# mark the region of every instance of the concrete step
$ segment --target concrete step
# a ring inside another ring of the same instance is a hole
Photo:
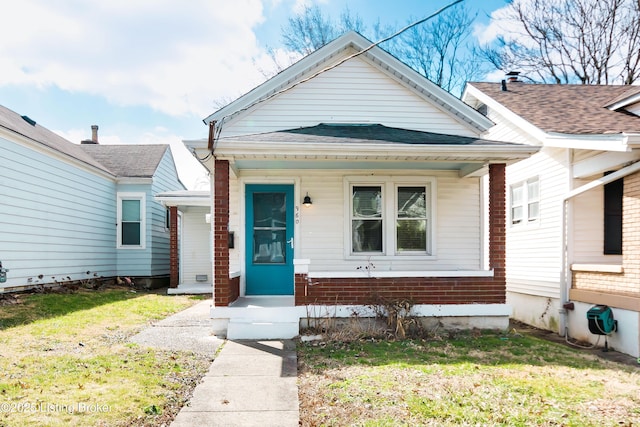
[[[254,319],[242,319],[236,318],[229,320],[227,331],[227,339],[235,339],[239,340],[244,339],[250,340],[265,339],[290,339],[299,335],[299,321],[257,321]]]

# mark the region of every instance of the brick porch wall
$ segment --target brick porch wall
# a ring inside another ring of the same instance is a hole
[[[237,293],[231,285],[229,277],[229,253],[228,242],[229,204],[229,162],[225,160],[215,160],[214,178],[214,197],[213,216],[214,226],[213,233],[214,271],[213,275],[214,285],[214,306],[227,306],[237,298]]]
[[[505,164],[490,164],[489,172],[489,265],[494,271],[494,277],[478,277],[416,278],[412,277],[400,278],[338,278],[322,279],[314,278],[310,281],[305,274],[295,274],[295,305],[318,304],[330,305],[337,304],[370,304],[380,299],[385,300],[410,299],[414,304],[503,304],[506,300],[505,252],[506,248],[506,195]]]
[[[640,297],[640,173],[635,173],[624,178],[623,209],[623,240],[622,244],[623,248],[622,264],[623,272],[619,273],[590,272],[578,271],[572,273],[572,287],[576,289],[625,295]]]

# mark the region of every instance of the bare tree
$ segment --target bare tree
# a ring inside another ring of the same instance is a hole
[[[519,70],[531,80],[539,82],[597,84],[631,84],[640,78],[640,2],[636,0],[514,0],[508,7],[506,16],[500,21],[506,35],[499,38],[497,47],[483,49],[484,56],[497,68],[503,71]]]
[[[448,91],[458,92],[462,89],[464,82],[480,76],[481,65],[471,40],[472,24],[476,16],[471,14],[462,6],[454,6],[434,19],[411,29],[405,33],[380,45],[384,49],[401,60],[421,74]],[[288,24],[282,31],[283,44],[288,48],[301,54],[306,55],[323,46],[345,32],[352,30],[359,32],[374,41],[383,39],[397,31],[391,26],[382,27],[379,21],[372,26],[372,31],[368,34],[367,29],[358,15],[354,15],[346,8],[337,23],[329,16],[324,14],[316,4],[306,8],[296,16],[289,18]],[[411,19],[409,23],[418,21]]]
[[[481,68],[477,59],[472,41],[472,26],[477,14],[471,15],[467,9],[461,6],[457,6],[450,9],[433,20],[412,28],[406,34],[399,37],[398,42],[391,51],[417,71],[431,80],[439,86],[450,92],[460,90],[466,81],[479,77]]]

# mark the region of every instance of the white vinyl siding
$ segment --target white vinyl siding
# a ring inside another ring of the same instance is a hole
[[[477,136],[477,134],[439,108],[436,103],[423,98],[387,74],[370,64],[366,59],[359,57],[350,60],[336,68],[326,72],[264,103],[259,104],[242,115],[223,125],[221,137],[269,132],[315,125],[322,123],[379,123],[387,126],[439,133],[467,136]]]
[[[180,279],[181,283],[191,284],[196,283],[196,275],[207,275],[207,283],[212,283],[212,277],[211,254],[210,246],[211,242],[211,232],[210,224],[206,222],[206,216],[209,212],[209,207],[188,207],[182,208],[182,213],[181,220],[182,224],[181,237],[181,251],[180,255],[181,267],[181,272]]]
[[[562,226],[562,197],[569,191],[567,162],[568,156],[566,149],[543,148],[539,153],[526,160],[507,167],[507,187],[522,186],[524,194],[530,190],[527,181],[531,179],[531,172],[536,171],[538,182],[538,215],[534,221],[529,221],[529,211],[536,209],[530,207],[527,199],[523,199],[523,221],[518,224],[513,224],[507,227],[507,291],[544,296],[557,296],[558,292],[561,268]]]

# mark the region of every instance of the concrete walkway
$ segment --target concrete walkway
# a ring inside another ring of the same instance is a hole
[[[280,427],[299,426],[297,375],[297,359],[294,342],[289,340],[277,341],[224,341],[212,335],[212,324],[209,314],[211,303],[210,298],[156,323],[137,334],[131,340],[139,344],[162,349],[192,351],[213,356],[221,348],[206,375],[194,391],[192,398],[176,417],[170,427],[217,426],[276,426]]]
[[[180,412],[170,427],[215,426],[277,426],[282,427],[299,425],[297,377],[297,360],[294,343],[290,341],[227,341],[213,363],[203,382],[196,387],[192,399]]]

